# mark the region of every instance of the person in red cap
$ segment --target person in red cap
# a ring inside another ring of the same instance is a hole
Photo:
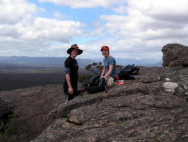
[[[114,80],[115,81],[117,75],[116,66],[116,62],[115,58],[110,55],[109,47],[107,46],[102,46],[101,49],[102,54],[104,57],[103,62],[103,66],[104,66],[100,77],[103,78],[108,79],[106,78],[112,77]]]
[[[77,44],[73,44],[67,51],[68,55],[69,54],[71,55],[66,59],[64,63],[65,69],[65,79],[63,87],[64,85],[64,91],[66,99],[66,100],[65,104],[66,103],[71,100],[75,98],[74,97],[78,95],[79,94],[77,90],[78,75],[78,71],[79,67],[77,62],[75,58],[79,55],[82,54],[83,50],[79,49],[78,45]]]

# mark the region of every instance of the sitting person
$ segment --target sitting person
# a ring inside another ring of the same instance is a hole
[[[107,81],[107,86],[111,86],[113,85],[115,80],[116,80],[117,73],[116,66],[116,62],[115,58],[110,55],[109,47],[107,46],[102,46],[101,49],[102,54],[104,57],[103,62],[103,66],[104,66],[100,77],[103,78],[105,78]]]

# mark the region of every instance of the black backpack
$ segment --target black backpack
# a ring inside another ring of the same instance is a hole
[[[135,79],[133,75],[137,75],[139,73],[139,69],[141,68],[134,66],[134,64],[130,65],[128,65],[123,68],[118,75],[119,79],[121,80],[125,79],[123,80],[130,79]]]
[[[98,77],[100,76],[96,76],[92,77],[88,83],[85,83],[85,88],[88,93],[95,93],[103,91],[107,92],[107,88],[105,79],[103,78]]]

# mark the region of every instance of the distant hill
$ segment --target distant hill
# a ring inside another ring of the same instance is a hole
[[[62,67],[64,66],[64,62],[67,57],[34,57],[18,56],[9,56],[11,57],[5,56],[0,56],[0,64],[3,65],[9,64],[23,66],[38,66],[55,67]],[[80,67],[85,67],[85,66],[94,62],[95,62],[94,60],[86,59],[80,59],[78,58],[77,60]]]
[[[118,58],[116,59],[117,63],[118,64],[123,65],[132,64],[136,64],[134,65],[139,66],[154,67],[154,66],[161,67],[162,65],[162,60],[160,61],[161,60],[149,59],[143,59],[139,60],[133,59],[124,59]]]
[[[65,57],[34,57],[18,56],[13,56],[7,57],[7,56],[5,57],[1,56],[0,59],[0,63],[3,64],[13,64],[28,65],[42,65],[46,66],[44,65],[49,66],[49,65],[52,66],[59,66],[60,64],[62,65],[65,59]]]
[[[38,66],[55,67],[60,67],[64,66],[64,62],[67,57],[36,57],[18,56],[0,56],[0,62],[1,66],[4,65],[8,64],[12,64],[22,66]],[[134,64],[138,66],[148,66],[146,67],[158,66],[158,67],[162,66],[162,60],[146,59],[139,60],[133,59],[128,59],[116,58],[116,60],[117,64],[122,65]],[[85,66],[94,62],[98,62],[103,61],[103,58],[99,58],[91,59],[87,58],[85,59],[77,58],[78,63],[80,67],[85,67]]]
[[[121,65],[125,66],[129,64],[133,64],[137,66],[153,67],[162,67],[162,58],[161,60],[151,59],[152,58],[137,60],[139,59],[128,59],[116,58],[116,61],[117,65]],[[103,58],[97,58],[93,59],[95,62],[102,62],[103,60]]]

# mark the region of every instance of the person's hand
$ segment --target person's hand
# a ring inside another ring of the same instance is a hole
[[[105,79],[107,79],[109,77],[105,75],[105,76],[102,77]]]
[[[105,75],[104,78],[106,79],[108,76]]]
[[[71,96],[74,92],[74,91],[72,87],[71,87],[69,89],[68,87],[68,92]]]
[[[104,77],[102,74],[100,78],[105,78],[105,75]]]

